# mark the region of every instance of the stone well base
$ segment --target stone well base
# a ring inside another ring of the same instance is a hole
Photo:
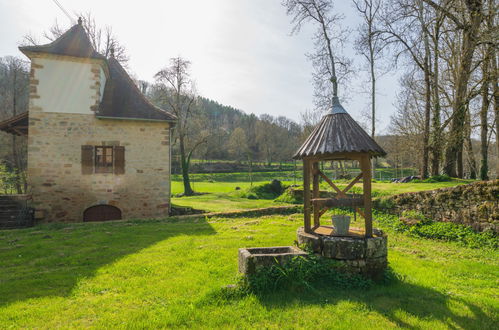
[[[327,236],[316,234],[306,233],[301,226],[297,231],[297,240],[300,245],[304,245],[311,249],[316,253],[326,258],[333,259],[342,262],[345,266],[347,271],[353,273],[359,273],[374,278],[379,278],[387,267],[387,236],[380,231],[375,229],[375,236],[370,238],[360,237],[345,237]]]

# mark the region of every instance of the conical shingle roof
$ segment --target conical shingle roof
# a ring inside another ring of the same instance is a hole
[[[330,112],[324,116],[307,139],[294,155],[293,159],[300,159],[311,156],[324,156],[333,155],[339,153],[368,153],[372,156],[383,156],[387,154],[360,126],[345,110],[341,105],[337,97],[333,98],[333,106]]]

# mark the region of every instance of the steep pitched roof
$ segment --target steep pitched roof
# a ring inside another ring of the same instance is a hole
[[[168,121],[176,121],[176,117],[172,114],[161,109],[151,104],[140,91],[124,69],[117,60],[112,57],[106,61],[106,57],[95,51],[82,23],[80,18],[77,24],[72,27],[53,42],[45,45],[19,47],[19,49],[29,57],[29,53],[44,53],[77,57],[99,59],[103,60],[102,65],[107,66],[109,73],[104,90],[103,97],[96,116],[102,118],[157,120]]]
[[[44,53],[86,58],[105,59],[104,56],[95,51],[87,34],[79,19],[79,23],[72,27],[58,38],[49,44],[33,46],[27,46],[19,47],[20,50],[27,55],[30,53]]]
[[[96,117],[115,118],[138,119],[172,121],[176,121],[176,117],[172,114],[155,106],[148,101],[129,76],[125,70],[115,58],[112,57],[107,60],[109,71],[109,77],[106,82],[103,98],[100,105],[98,113],[96,113]]]
[[[337,97],[333,101],[333,106],[330,112],[324,116],[307,139],[292,158],[301,159],[305,157],[321,155],[325,156],[337,153],[348,153],[359,152],[368,153],[374,156],[383,156],[387,154],[360,126],[346,111],[341,105]]]

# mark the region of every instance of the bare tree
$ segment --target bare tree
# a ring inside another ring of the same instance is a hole
[[[177,116],[176,135],[178,138],[184,189],[184,195],[193,195],[194,193],[191,187],[189,175],[189,168],[192,155],[196,148],[207,141],[207,134],[196,135],[196,140],[192,139],[192,125],[191,121],[197,109],[196,104],[197,96],[196,96],[194,84],[190,76],[190,62],[180,57],[170,59],[170,65],[162,69],[155,75],[159,97],[164,104],[168,105],[169,110]]]
[[[365,60],[367,64],[370,79],[371,109],[370,119],[371,121],[371,136],[374,140],[375,135],[376,117],[376,81],[380,72],[378,70],[378,63],[383,55],[383,50],[386,45],[381,39],[378,33],[379,29],[377,25],[381,8],[381,0],[352,0],[357,10],[361,15],[363,22],[359,27],[358,31],[359,33],[356,43],[356,50]]]
[[[459,64],[456,72],[455,91],[452,108],[453,108],[453,117],[449,134],[449,138],[445,152],[445,157],[444,172],[450,176],[463,176],[462,154],[466,117],[467,102],[469,102],[468,91],[468,85],[472,71],[473,57],[478,44],[480,31],[480,25],[483,19],[483,5],[482,0],[448,0],[442,1],[422,0],[443,15],[453,23],[456,30],[460,31],[462,35]]]
[[[126,49],[118,40],[111,27],[107,25],[103,27],[99,26],[90,12],[85,13],[80,13],[79,16],[82,20],[83,26],[88,35],[94,49],[99,53],[103,55],[107,58],[111,55],[111,50],[114,50],[114,58],[120,62],[121,64],[125,66],[129,60]],[[49,41],[53,41],[58,38],[67,31],[68,27],[61,26],[56,19],[56,21],[48,31],[43,33],[43,38]],[[26,35],[21,43],[24,45],[37,45],[43,43],[36,37],[32,35]]]
[[[383,15],[383,26],[379,33],[387,44],[393,45],[398,48],[394,58],[397,62],[399,57],[404,54],[420,69],[424,76],[424,87],[425,107],[422,161],[420,173],[423,178],[427,177],[429,173],[429,150],[430,128],[431,104],[431,75],[429,33],[428,26],[430,20],[428,10],[423,4],[423,0],[391,0],[385,9]]]
[[[346,39],[347,30],[338,25],[344,17],[342,15],[334,12],[334,8],[331,0],[284,0],[282,3],[286,9],[288,15],[292,17],[292,22],[293,26],[292,33],[298,33],[304,24],[311,22],[317,26],[317,30],[314,35],[313,40],[314,40],[315,52],[311,54],[307,54],[313,65],[314,69],[313,75],[316,109],[324,111],[331,109],[333,98],[338,97],[338,81],[341,79],[346,79],[351,70],[351,60],[342,56],[340,50]],[[333,88],[329,87],[331,83]]]

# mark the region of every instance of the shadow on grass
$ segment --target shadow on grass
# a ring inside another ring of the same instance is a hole
[[[49,296],[68,296],[81,279],[92,277],[98,269],[128,255],[133,254],[166,239],[181,235],[211,235],[217,233],[205,220],[199,219],[194,222],[176,222],[173,217],[171,221],[137,221],[73,224],[58,224],[42,225],[29,229],[0,231],[0,306],[33,298]]]
[[[401,281],[387,285],[379,285],[367,290],[340,290],[329,288],[315,292],[281,292],[273,294],[257,295],[259,300],[264,307],[277,309],[294,308],[298,305],[320,305],[337,304],[343,301],[355,302],[363,304],[367,310],[378,312],[400,327],[414,328],[416,326],[409,321],[413,318],[428,321],[436,320],[443,323],[450,328],[477,329],[492,329],[497,325],[498,319],[494,316],[494,311],[485,312],[482,308],[461,298],[449,296],[433,289]],[[454,310],[459,309],[460,313],[456,313],[448,307],[452,305]]]

